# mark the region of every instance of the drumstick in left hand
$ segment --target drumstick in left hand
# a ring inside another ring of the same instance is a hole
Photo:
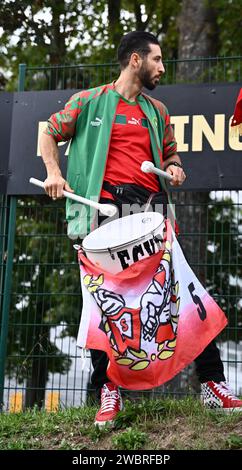
[[[88,205],[100,211],[102,214],[110,217],[116,214],[117,210],[117,209],[114,205],[108,204],[101,204],[83,197],[64,190],[63,191],[63,195],[67,198],[74,200],[83,204]],[[44,189],[44,182],[41,181],[35,178],[30,178],[29,182]]]

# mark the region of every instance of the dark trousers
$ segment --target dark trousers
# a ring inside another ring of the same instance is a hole
[[[196,371],[198,378],[201,383],[206,382],[211,380],[216,382],[225,381],[224,371],[223,364],[220,357],[220,353],[218,348],[214,340],[213,340],[195,360]],[[108,364],[108,357],[104,351],[96,350],[91,350],[91,356],[93,368],[93,373],[91,378],[93,387],[97,390],[98,394],[102,386],[109,381],[106,372]]]
[[[216,382],[225,381],[223,364],[221,360],[219,350],[214,340],[213,340],[195,360],[196,370],[197,375],[200,382],[206,382],[211,380]],[[108,358],[105,352],[98,350],[91,350],[91,358],[93,367],[93,371],[91,379],[93,386],[99,395],[102,386],[109,381],[106,372],[108,364]],[[119,198],[116,198],[115,189],[112,193],[115,198],[115,202],[105,198],[100,199],[100,203],[108,203],[113,202],[119,208],[119,214],[121,217],[122,203],[127,203],[127,199],[125,197],[125,190],[121,195],[124,195],[124,200],[120,199],[120,192],[119,193]],[[157,194],[153,200],[156,204],[160,202],[163,206],[163,212],[165,216],[167,212],[166,207],[167,201],[165,192],[162,192]],[[139,204],[144,204],[147,200],[147,193],[145,196],[146,199],[142,201],[140,197],[140,193],[138,194],[137,201],[135,201],[135,192],[136,188],[130,188],[131,185],[123,185],[125,186],[129,186],[129,192],[131,191],[131,196],[128,194],[128,199],[132,198],[132,203],[136,202]],[[107,218],[103,216],[99,216],[98,224],[102,223]],[[150,206],[153,206],[152,202]],[[110,187],[105,189],[110,189]]]

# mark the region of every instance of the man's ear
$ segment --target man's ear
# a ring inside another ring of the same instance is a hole
[[[139,67],[141,60],[141,58],[139,54],[135,52],[131,54],[130,61],[130,65],[131,65],[136,68]]]

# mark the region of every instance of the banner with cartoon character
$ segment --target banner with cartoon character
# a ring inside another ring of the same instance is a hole
[[[85,256],[81,249],[78,254],[80,266],[83,301],[83,308],[77,343],[80,347],[105,351],[109,358],[108,377],[115,384],[131,390],[140,389],[147,389],[159,386],[173,377],[198,356],[215,336],[226,326],[227,320],[223,312],[203,287],[187,263],[168,221],[167,224],[167,238],[162,251],[145,259],[138,261],[120,273],[113,275],[93,265]]]

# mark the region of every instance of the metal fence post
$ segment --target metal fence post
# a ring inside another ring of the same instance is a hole
[[[5,244],[5,212],[6,214],[5,199],[6,199],[5,195],[1,195],[0,198],[0,324],[1,322],[1,314],[2,310],[1,305],[2,307],[3,291],[4,270],[4,254],[5,248],[4,250]]]
[[[11,295],[12,277],[13,260],[14,252],[15,231],[16,221],[16,202],[17,200],[15,196],[11,196],[10,201],[10,208],[8,228],[8,233],[7,254],[5,275],[4,284],[3,301],[2,318],[0,340],[0,411],[3,406],[4,384],[5,367],[7,347],[8,328],[9,320],[9,315]]]
[[[8,195],[2,198],[4,204],[6,200],[6,213],[5,211],[5,207],[2,208],[1,215],[1,223],[5,217],[6,229],[6,233],[2,226],[3,233],[1,233],[1,257],[2,261],[1,280],[1,286],[3,289],[2,296],[0,304],[2,307],[0,338],[0,410],[1,412],[3,407],[4,389],[5,367],[6,359],[9,316],[11,297],[12,275],[14,248],[16,221],[16,213],[17,199],[14,195],[10,197],[10,204],[9,217],[7,207]],[[24,91],[26,74],[26,64],[19,64],[18,91]],[[4,267],[4,256],[3,252],[5,235],[7,236],[7,253],[6,264]]]
[[[18,91],[24,91],[25,84],[26,72],[26,64],[19,64],[19,70],[18,87]]]

